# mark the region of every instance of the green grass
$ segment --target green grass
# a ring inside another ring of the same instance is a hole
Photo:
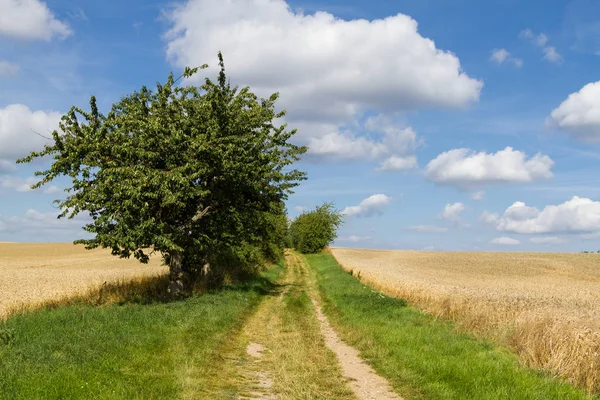
[[[50,310],[46,309],[11,317],[4,323],[0,322],[0,399],[149,399],[210,398],[208,380],[219,374],[219,349],[242,324],[264,295],[272,289],[274,280],[281,270],[280,266],[251,281],[181,301],[143,305],[139,304],[111,305],[96,307],[83,304],[77,304]]]
[[[344,271],[330,254],[306,255],[307,262],[316,270],[325,310],[336,329],[346,341],[360,350],[362,355],[378,373],[387,378],[395,389],[407,399],[585,399],[589,398],[584,392],[542,373],[522,367],[515,356],[507,350],[459,332],[450,325],[410,307],[403,300],[390,298],[375,291]]]

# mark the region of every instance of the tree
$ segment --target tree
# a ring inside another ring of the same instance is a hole
[[[305,178],[305,173],[289,168],[307,149],[288,142],[297,130],[286,131],[286,125],[275,126],[272,120],[285,116],[285,110],[276,114],[274,107],[278,94],[260,100],[247,88],[231,87],[226,77],[222,54],[218,53],[220,72],[216,84],[207,78],[202,86],[177,86],[172,72],[164,84],[157,84],[156,92],[144,87],[116,102],[106,116],[99,112],[95,97],[91,96],[89,112],[73,106],[62,118],[59,130],[52,132],[53,143],[17,161],[23,163],[50,155],[54,158],[48,170],[36,172],[43,178],[31,188],[38,188],[59,176],[68,176],[73,180],[66,199],[56,201],[62,211],[58,218],[72,218],[82,212],[88,212],[92,221],[83,228],[94,235],[92,239],[74,241],[86,245],[87,249],[102,247],[111,249],[113,255],[126,258],[132,255],[145,264],[152,253],[160,252],[170,268],[171,292],[181,292],[185,275],[208,271],[213,254],[227,248],[244,247],[261,241],[259,229],[266,226],[269,217],[283,210],[282,205],[293,187]],[[182,76],[187,79],[208,65],[197,68],[186,68]]]
[[[303,253],[316,253],[322,250],[330,244],[337,236],[337,230],[341,224],[343,216],[339,211],[335,210],[333,203],[326,203],[309,212],[304,212],[295,219],[290,225],[290,240],[294,248]]]

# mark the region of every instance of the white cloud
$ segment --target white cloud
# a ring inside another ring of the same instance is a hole
[[[356,243],[370,240],[372,238],[369,236],[359,236],[351,235],[351,236],[339,238],[335,241]]]
[[[406,170],[416,168],[418,167],[417,161],[415,156],[408,156],[404,157],[398,156],[391,156],[391,157],[383,161],[380,166],[377,170],[383,171],[387,171]]]
[[[18,192],[28,192],[32,191],[31,186],[39,181],[40,179],[33,177],[24,178],[8,177],[0,178],[0,188],[5,189],[14,190]],[[54,194],[62,191],[55,185],[45,186],[43,190],[43,194]]]
[[[530,40],[533,44],[542,49],[544,55],[544,59],[550,62],[557,63],[561,62],[563,59],[554,46],[547,46],[548,40],[548,36],[543,33],[537,35],[533,33],[530,29],[526,29],[521,31],[519,35],[520,38]]]
[[[362,201],[359,205],[346,207],[341,213],[347,216],[370,217],[377,215],[382,215],[384,210],[387,205],[391,202],[392,198],[384,194],[375,194]]]
[[[6,160],[4,160],[0,159],[0,174],[8,173],[16,171],[16,164],[13,162]]]
[[[19,67],[18,65],[4,60],[0,60],[0,77],[11,77],[17,75],[19,71]]]
[[[577,92],[573,93],[555,109],[551,113],[547,121],[548,125],[563,130],[575,139],[591,143],[600,143],[600,80],[586,85]]]
[[[494,49],[490,58],[493,61],[498,62],[496,63],[501,64],[504,62],[510,57],[510,53],[505,49]]]
[[[476,201],[480,201],[484,199],[485,195],[485,192],[483,191],[478,191],[471,194],[471,199]]]
[[[497,230],[523,234],[575,233],[589,233],[600,232],[600,202],[576,196],[560,205],[548,205],[542,210],[528,206],[523,202],[516,202],[504,211],[503,216],[487,213],[481,217],[483,221],[487,216],[487,222],[494,224]]]
[[[487,211],[484,211],[479,218],[479,220],[485,223],[490,224],[496,224],[499,218],[498,214],[496,213],[491,213]]]
[[[45,144],[51,143],[47,140],[33,132],[36,132],[49,137],[51,131],[57,129],[62,115],[56,112],[36,111],[31,111],[27,106],[19,104],[14,104],[0,109],[0,161],[14,161],[16,158],[24,156],[34,150],[41,150]]]
[[[511,63],[518,68],[522,67],[523,63],[523,60],[518,58],[512,57],[510,53],[505,49],[494,49],[491,55],[490,60],[495,62],[498,64],[502,64],[506,62]]]
[[[408,229],[413,230],[418,232],[427,233],[440,233],[447,232],[448,228],[434,226],[428,225],[421,225],[417,226],[412,226]]]
[[[530,242],[536,244],[552,244],[557,245],[567,243],[568,241],[567,239],[559,237],[533,237],[529,239]]]
[[[463,189],[468,189],[484,185],[517,182],[529,182],[540,179],[547,179],[553,176],[551,169],[554,163],[547,155],[537,154],[528,160],[525,153],[508,147],[495,153],[476,152],[467,148],[455,149],[442,153],[433,160],[429,162],[425,169],[425,177],[435,183],[448,185]]]
[[[82,234],[81,228],[86,224],[91,222],[91,218],[87,215],[81,214],[72,219],[65,218],[57,219],[59,212],[53,212],[43,213],[33,209],[29,209],[24,215],[7,217],[0,216],[0,231],[9,232],[24,232],[33,231],[37,232],[44,231],[66,230],[81,231]]]
[[[284,120],[299,131],[294,140],[309,146],[311,155],[328,160],[365,160],[379,162],[381,170],[401,166],[397,159],[413,156],[417,136],[412,129],[396,121],[383,119],[403,111],[430,107],[461,108],[478,101],[483,82],[470,77],[462,70],[459,60],[453,53],[436,48],[435,43],[419,34],[417,22],[408,16],[400,14],[377,20],[341,20],[326,12],[317,12],[311,15],[295,12],[284,0],[190,0],[167,14],[172,28],[166,33],[168,59],[177,66],[212,64],[206,73],[212,76],[216,71],[215,56],[220,49],[223,53],[228,73],[236,83],[249,86],[260,96],[267,96],[274,92],[281,92],[278,108],[289,110]],[[364,127],[358,123],[368,111],[381,114],[377,123],[367,122]],[[192,79],[193,84],[201,82],[203,74]],[[368,124],[375,124],[375,134]]]
[[[319,155],[341,159],[352,160],[364,159],[374,161],[385,157],[412,154],[418,144],[416,134],[410,127],[402,128],[398,127],[387,117],[380,115],[368,119],[364,125],[358,129],[367,131],[370,136],[359,136],[352,129],[340,130],[334,125],[326,125],[321,127],[330,130],[321,132],[318,136],[310,139],[308,144],[310,153],[314,155]]]
[[[54,37],[65,38],[73,33],[66,23],[59,21],[48,7],[45,2],[38,0],[0,0],[0,35],[29,40],[42,40],[49,41]]]
[[[563,57],[557,52],[556,48],[552,46],[548,46],[543,49],[544,55],[544,59],[554,63],[558,63],[562,61]]]
[[[446,204],[446,205],[443,211],[440,215],[440,219],[441,218],[445,220],[456,222],[460,222],[461,214],[465,208],[463,203],[458,202],[453,204]]]
[[[32,190],[30,186],[38,182],[40,180],[34,177],[30,177],[28,178],[5,178],[0,181],[0,186],[1,188],[14,190],[18,192],[28,192]]]
[[[294,206],[294,210],[300,213],[305,212],[303,211],[307,211],[307,208],[303,206],[296,206],[295,208]]]
[[[494,244],[503,245],[519,245],[520,241],[516,239],[508,237],[500,237],[492,240],[490,243]]]
[[[61,189],[54,185],[51,185],[44,189],[43,192],[45,194],[53,194],[60,193],[61,191]]]

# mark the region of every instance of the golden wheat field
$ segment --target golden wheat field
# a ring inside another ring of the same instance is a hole
[[[510,346],[518,353],[524,363],[532,367],[544,369],[587,389],[591,393],[600,393],[600,254],[534,253],[483,253],[396,251],[335,248],[331,251],[340,264],[355,275],[360,274],[360,279],[391,295],[405,298],[411,303],[436,316],[450,319],[460,327]]]
[[[166,267],[162,266],[160,257],[153,257],[147,265],[139,263],[136,259],[121,259],[111,255],[109,250],[87,250],[81,245],[76,246],[70,243],[0,243],[0,318],[14,308],[83,293],[95,286],[101,285],[105,282],[113,282],[143,276],[152,276],[167,272]]]

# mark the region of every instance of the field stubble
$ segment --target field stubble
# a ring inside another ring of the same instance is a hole
[[[508,345],[516,351],[527,366],[546,370],[594,393],[600,393],[600,255],[588,254],[528,253],[446,253],[407,251],[390,251],[334,248],[332,253],[344,268],[356,274],[360,273],[361,280],[391,295],[405,298],[411,303],[436,316],[452,320],[457,326]]]
[[[84,294],[105,283],[125,282],[139,278],[158,276],[167,272],[167,267],[161,265],[160,256],[153,257],[148,264],[141,264],[135,259],[121,259],[111,255],[109,250],[87,250],[81,245],[76,246],[70,243],[0,243],[0,320],[16,310],[29,308],[47,302]]]

